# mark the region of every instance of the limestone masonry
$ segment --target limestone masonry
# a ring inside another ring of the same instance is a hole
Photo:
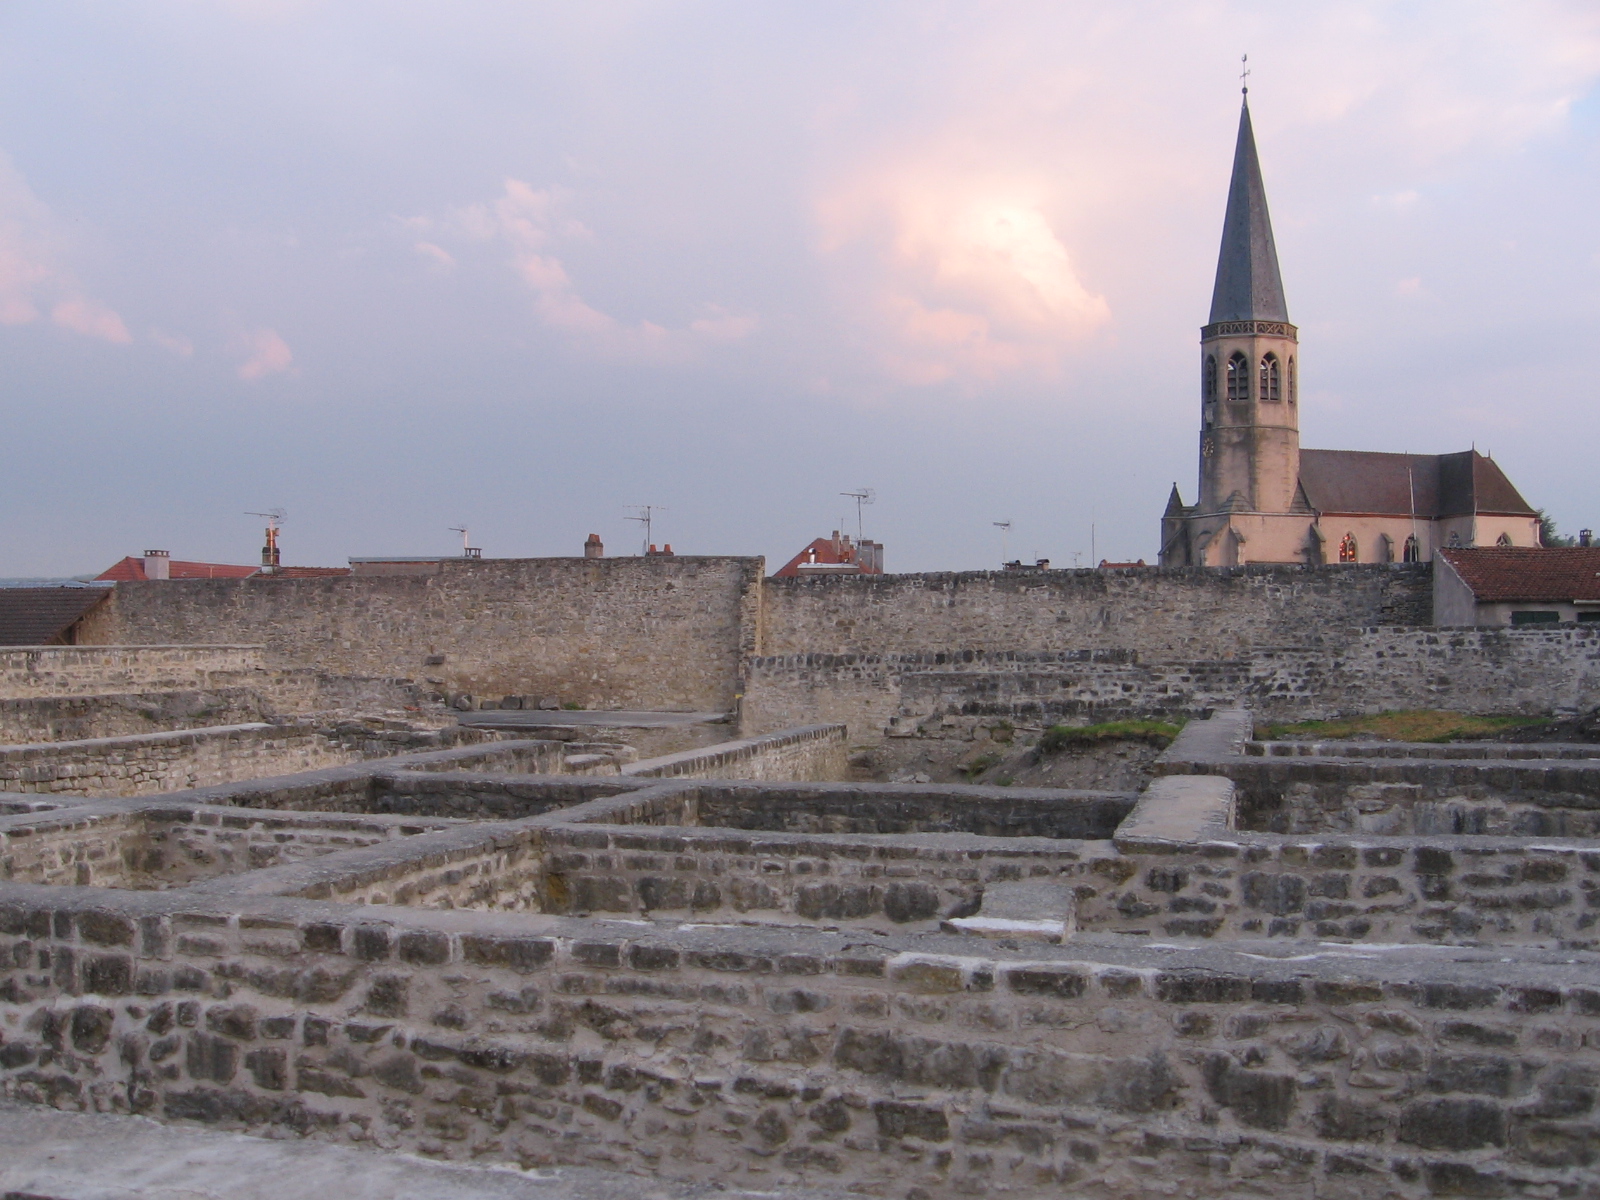
[[[90,643],[0,653],[0,1094],[14,1103],[364,1148],[522,1172],[580,1169],[771,1195],[1191,1197],[1593,1196],[1600,1186],[1600,744],[1581,733],[1600,700],[1600,628],[1434,628],[1430,564],[765,579],[761,559],[658,558],[443,562],[433,575],[125,582],[89,618]],[[1572,740],[1430,743],[1272,736],[1257,724],[1403,709],[1565,722]],[[1045,731],[1133,720],[1075,748]],[[1096,783],[1065,788],[1029,782],[1053,769]]]

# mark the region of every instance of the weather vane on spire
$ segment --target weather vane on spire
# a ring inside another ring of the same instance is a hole
[[[1248,92],[1247,80],[1250,74],[1248,66],[1248,55],[1244,53],[1241,57],[1241,93],[1247,96]]]

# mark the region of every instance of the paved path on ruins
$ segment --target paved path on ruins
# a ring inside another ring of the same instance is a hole
[[[485,710],[461,713],[457,722],[463,726],[497,729],[526,729],[532,727],[666,729],[701,724],[728,723],[732,714],[715,712],[669,712],[578,710]]]
[[[64,1112],[0,1101],[0,1196],[45,1200],[163,1200],[376,1200],[693,1200],[714,1195],[723,1200],[781,1195],[786,1200],[824,1200],[829,1194],[815,1191],[761,1191],[663,1183],[649,1179],[581,1168],[516,1169],[452,1165],[380,1150],[326,1144],[309,1140],[271,1140],[189,1126],[168,1126],[146,1118]]]

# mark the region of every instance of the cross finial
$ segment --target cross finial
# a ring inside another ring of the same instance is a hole
[[[1248,66],[1248,55],[1244,53],[1241,57],[1241,93],[1247,96],[1248,92],[1247,80],[1250,74]]]

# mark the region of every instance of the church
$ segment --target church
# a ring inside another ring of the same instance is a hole
[[[1300,448],[1298,330],[1290,324],[1246,96],[1241,115],[1209,320],[1201,332],[1201,406],[1198,497],[1186,506],[1175,483],[1162,518],[1160,562],[1163,566],[1231,566],[1249,563],[1430,562],[1438,549],[1479,546],[1540,546],[1539,517],[1493,460],[1472,450],[1442,456]]]

